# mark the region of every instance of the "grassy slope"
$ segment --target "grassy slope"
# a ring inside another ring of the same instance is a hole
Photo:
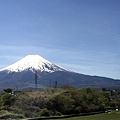
[[[102,113],[104,114],[100,114],[85,116],[76,117],[61,119],[55,119],[58,120],[120,120],[120,112],[114,113],[116,112],[112,113],[104,113],[106,114]],[[50,120],[52,120],[51,118]]]

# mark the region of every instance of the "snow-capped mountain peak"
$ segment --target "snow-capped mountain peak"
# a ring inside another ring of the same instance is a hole
[[[25,70],[29,70],[28,69],[33,71],[34,70],[40,70],[41,72],[45,71],[43,72],[51,72],[60,71],[64,71],[65,69],[58,66],[48,61],[42,57],[38,55],[29,55],[27,56],[15,63],[1,70],[1,71],[6,70],[10,72],[20,72]]]

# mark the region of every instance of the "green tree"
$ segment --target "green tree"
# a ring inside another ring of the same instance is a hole
[[[54,111],[54,109],[63,114],[68,114],[72,113],[72,111],[74,107],[74,100],[69,96],[63,95],[65,94],[60,94],[55,96],[49,101],[52,103],[50,107],[48,106],[49,109],[51,107]]]
[[[110,99],[109,94],[105,92],[101,92],[99,98],[98,97],[99,103],[104,110],[106,108],[109,107],[110,103]]]
[[[15,99],[14,96],[10,95],[12,94],[4,93],[6,94],[1,94],[0,97],[0,109],[8,109],[8,107],[10,107],[13,103]]]

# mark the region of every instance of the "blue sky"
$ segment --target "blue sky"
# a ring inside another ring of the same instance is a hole
[[[0,0],[0,69],[12,64],[17,61],[30,54],[37,54],[52,62],[61,66],[69,70],[84,74],[104,76],[113,78],[120,79],[120,0]]]

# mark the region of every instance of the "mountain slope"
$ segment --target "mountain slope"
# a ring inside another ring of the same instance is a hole
[[[58,86],[63,85],[70,85],[78,87],[120,87],[120,80],[115,80],[110,78],[95,76],[86,75],[73,72],[71,72],[50,62],[38,55],[29,55],[14,64],[7,67],[1,70],[0,71],[0,87],[3,88],[9,88],[7,87],[15,88],[17,87],[22,89],[23,88],[31,87],[35,87],[35,82],[36,70],[37,72],[37,86],[40,87],[47,87],[54,86],[57,80],[57,84]]]

